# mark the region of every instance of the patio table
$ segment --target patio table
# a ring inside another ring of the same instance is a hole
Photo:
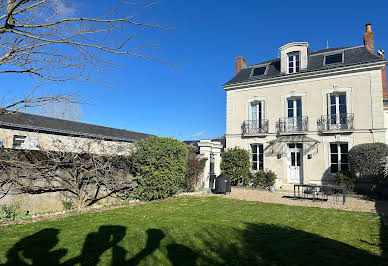
[[[346,191],[345,187],[330,185],[325,185],[307,184],[294,184],[294,199],[296,199],[296,187],[298,191],[298,198],[300,198],[300,188],[305,188],[305,187],[313,189],[314,191],[315,192],[317,188],[324,189],[332,190],[331,191],[333,195],[336,191],[341,191],[343,204],[345,204],[346,200]],[[315,193],[312,193],[313,197],[313,201],[315,201]]]

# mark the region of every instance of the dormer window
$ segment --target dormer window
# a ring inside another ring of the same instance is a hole
[[[266,67],[258,67],[253,69],[252,76],[260,76],[264,75],[266,71]]]
[[[296,73],[300,71],[300,54],[299,52],[295,52],[293,53],[289,53],[288,56],[288,73]]]
[[[335,64],[339,63],[343,63],[343,53],[337,53],[339,54],[326,55],[324,58],[324,65]]]

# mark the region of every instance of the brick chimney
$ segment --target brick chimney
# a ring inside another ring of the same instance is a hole
[[[364,34],[363,36],[365,49],[366,48],[370,53],[375,54],[374,36],[374,34],[372,30],[371,25],[370,23],[369,23],[365,25],[366,29]]]
[[[247,65],[247,63],[245,59],[243,58],[245,57],[239,56],[237,57],[236,58],[236,76],[240,71],[241,69],[246,67]]]
[[[388,98],[387,85],[387,75],[386,64],[385,66],[382,70],[382,84],[383,94],[383,98]],[[380,50],[378,52],[378,56],[384,59],[386,59],[386,57],[384,55],[384,51]]]

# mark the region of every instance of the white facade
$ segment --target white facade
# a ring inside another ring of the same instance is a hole
[[[384,119],[382,81],[381,69],[385,66],[385,62],[367,63],[353,66],[327,69],[313,72],[304,72],[271,78],[224,85],[227,95],[226,120],[226,148],[240,147],[250,151],[253,171],[261,168],[274,170],[278,177],[278,184],[309,183],[332,182],[334,173],[338,170],[343,170],[347,168],[346,153],[356,144],[376,142],[386,142],[386,123]],[[307,43],[292,43],[281,47],[280,68],[283,73],[287,74],[298,66],[298,72],[307,67]],[[296,59],[289,57],[294,52],[298,52],[300,56]],[[260,102],[260,116],[258,107]]]

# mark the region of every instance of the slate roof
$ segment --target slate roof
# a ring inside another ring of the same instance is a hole
[[[386,60],[372,54],[363,46],[356,46],[354,47],[348,47],[332,48],[315,51],[314,52],[308,51],[308,64],[307,69],[301,70],[299,73],[303,73],[318,71],[328,69],[336,68],[380,61],[384,61]],[[252,65],[242,69],[236,76],[226,83],[225,82],[224,86],[258,80],[263,80],[271,78],[294,75],[298,73],[291,74],[285,74],[280,72],[280,58]],[[324,56],[334,54],[337,52],[344,52],[344,62],[328,65],[324,65]],[[267,73],[261,76],[251,76],[252,70],[257,67],[262,67],[267,65]]]
[[[141,139],[149,137],[150,135],[142,133],[107,127],[84,123],[48,117],[18,112],[13,113],[0,114],[0,128],[9,128],[40,132],[52,134],[68,135],[95,138],[99,138],[107,140],[111,140],[131,142]]]

